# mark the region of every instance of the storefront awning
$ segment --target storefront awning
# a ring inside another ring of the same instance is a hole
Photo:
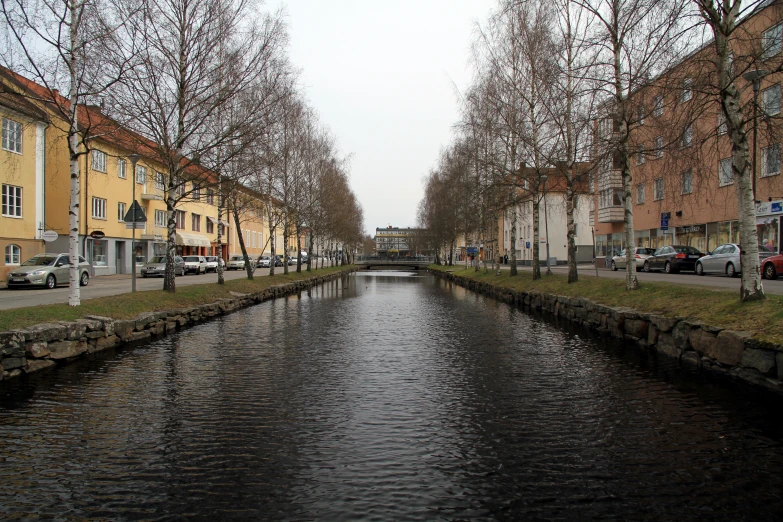
[[[181,233],[177,232],[175,237],[177,245],[208,247],[210,246],[210,240],[206,237],[201,235],[195,234],[191,234]]]

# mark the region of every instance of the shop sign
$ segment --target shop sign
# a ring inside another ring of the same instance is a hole
[[[676,227],[676,229],[677,233],[681,233],[685,234],[690,233],[698,233],[703,231],[703,227],[700,225],[691,225],[693,226],[688,226]]]
[[[46,242],[52,242],[57,240],[59,236],[57,232],[52,230],[47,230],[42,233],[41,238]]]
[[[90,233],[90,237],[94,239],[102,239],[106,236],[104,232],[99,230],[95,230]]]
[[[783,201],[773,201],[771,202],[766,202],[756,203],[755,207],[757,215],[761,215],[778,214],[783,213]]]

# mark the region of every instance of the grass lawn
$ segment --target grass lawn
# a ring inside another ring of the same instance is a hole
[[[614,307],[628,307],[644,312],[685,318],[728,329],[751,332],[760,339],[783,345],[783,295],[768,295],[765,301],[743,303],[739,300],[738,292],[715,291],[701,286],[646,282],[636,291],[625,291],[625,280],[598,278],[580,273],[578,282],[568,285],[566,275],[554,274],[533,281],[531,272],[521,271],[513,278],[506,269],[499,276],[490,270],[486,275],[482,268],[478,273],[471,268],[430,265],[431,269],[451,272],[460,276],[519,291],[531,291],[568,296],[581,296],[601,304]]]
[[[260,292],[272,286],[329,274],[343,270],[347,267],[329,267],[299,274],[294,271],[286,275],[280,274],[258,277],[253,280],[241,279],[226,281],[224,285],[213,283],[193,285],[178,287],[175,293],[169,293],[162,290],[153,290],[85,300],[77,307],[72,307],[67,304],[57,304],[7,310],[0,312],[0,331],[24,328],[35,324],[59,321],[72,321],[88,315],[96,315],[118,319],[131,319],[144,312],[186,308],[215,302],[225,298],[232,298],[231,292],[240,293],[253,293]]]

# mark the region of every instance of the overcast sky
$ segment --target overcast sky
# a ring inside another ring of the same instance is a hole
[[[470,82],[470,45],[474,38],[476,21],[484,24],[495,2],[491,0],[269,0],[266,9],[285,8],[291,40],[290,59],[302,72],[301,81],[310,104],[319,112],[322,123],[328,126],[336,137],[341,155],[351,155],[350,182],[363,208],[366,232],[374,235],[376,226],[416,226],[416,211],[423,192],[422,180],[436,163],[440,149],[451,142],[452,129],[458,118],[458,90],[463,92]]]

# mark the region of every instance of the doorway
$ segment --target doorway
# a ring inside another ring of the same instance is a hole
[[[125,249],[125,241],[118,241],[115,243],[116,259],[115,265],[116,267],[116,274],[123,274],[127,273],[125,260],[126,256]]]

